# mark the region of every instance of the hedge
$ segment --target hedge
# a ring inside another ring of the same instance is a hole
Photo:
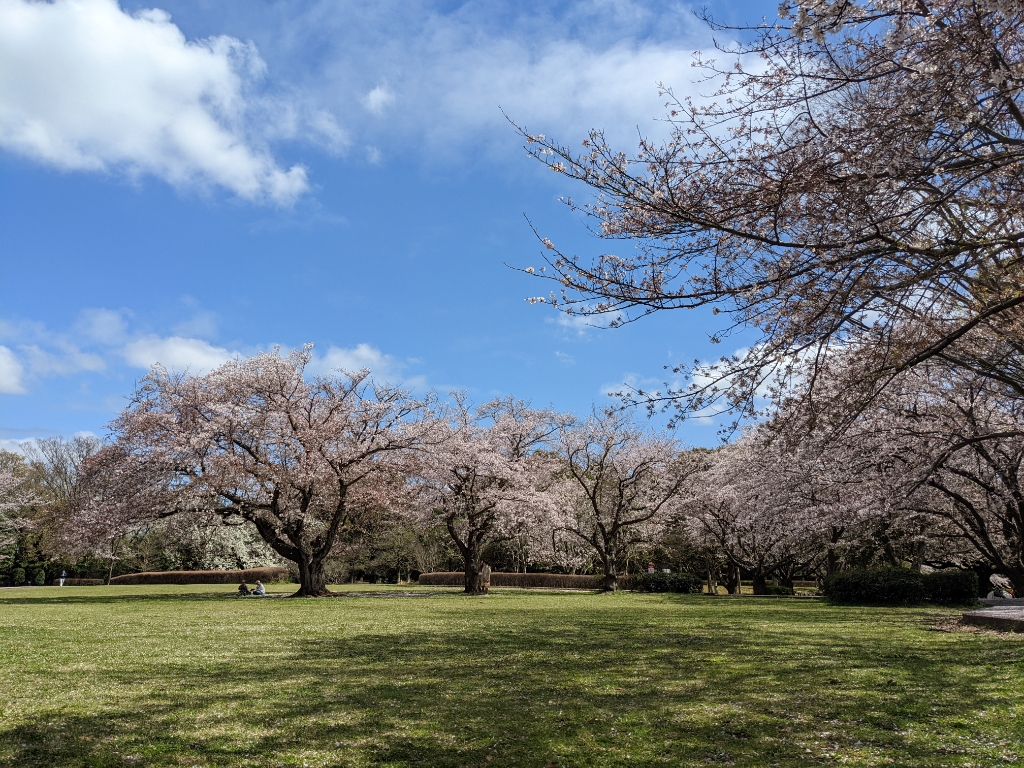
[[[653,573],[643,573],[627,577],[622,580],[622,586],[626,589],[642,592],[646,592],[698,594],[703,592],[703,579],[699,576],[686,573],[670,573],[657,572]]]
[[[600,589],[601,576],[540,573],[517,573],[491,572],[490,584],[493,587],[545,588],[568,589]],[[436,572],[419,574],[418,584],[428,586],[464,586],[465,580],[464,572]]]
[[[974,602],[979,594],[979,582],[977,573],[973,571],[957,570],[944,570],[930,573],[925,575],[925,583],[931,602],[943,604],[964,604]]]
[[[66,578],[64,582],[64,586],[96,586],[105,584],[105,579],[77,578]],[[60,579],[56,578],[51,583],[52,585],[59,586],[60,584]]]
[[[959,604],[972,602],[976,599],[978,586],[977,575],[971,571],[941,571],[925,574],[901,568],[854,569],[826,577],[821,592],[834,604],[898,605],[914,605],[928,601],[945,604]]]
[[[283,581],[288,580],[289,572],[286,567],[268,567],[239,570],[170,571],[160,572],[144,572],[113,577],[109,584],[133,585],[144,584],[223,584],[260,581],[266,582]]]

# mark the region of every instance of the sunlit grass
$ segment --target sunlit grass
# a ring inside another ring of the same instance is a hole
[[[315,600],[230,598],[230,587],[140,586],[0,590],[0,764],[16,766],[596,766],[804,766],[809,765],[994,766],[1024,758],[1024,643],[1016,636],[941,633],[928,628],[955,611],[835,608],[817,601],[716,599],[694,596],[497,591],[485,598],[467,598],[454,590],[390,587],[431,597],[382,599],[371,596]],[[339,587],[371,595],[386,587]]]

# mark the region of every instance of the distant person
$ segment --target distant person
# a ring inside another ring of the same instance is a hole
[[[238,589],[239,596],[248,596],[252,594],[247,585],[243,580]]]
[[[253,595],[258,596],[266,596],[266,591],[264,586],[261,581],[257,580],[256,585],[252,593]]]
[[[59,578],[59,586],[63,588],[65,580],[67,577],[66,571],[62,571]]]

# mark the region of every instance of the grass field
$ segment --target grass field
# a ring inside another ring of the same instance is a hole
[[[720,599],[668,595],[502,592],[476,599],[449,592],[419,598],[237,599],[218,586],[0,589],[0,764],[7,766],[654,766],[806,766],[810,765],[993,766],[1024,760],[1024,637],[934,631],[929,628],[955,610],[832,608],[817,601]]]

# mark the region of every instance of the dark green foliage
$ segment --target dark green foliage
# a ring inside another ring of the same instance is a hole
[[[929,600],[936,603],[951,605],[972,603],[977,599],[979,585],[977,573],[973,571],[953,570],[942,570],[925,575],[925,584]]]
[[[858,569],[836,573],[826,578],[822,586],[822,593],[834,604],[863,605],[913,605],[925,602],[928,596],[923,575],[917,572],[906,569],[889,567],[873,569]]]
[[[34,572],[33,576],[32,583],[37,586],[44,586],[46,582],[46,575],[44,569],[39,569]]]
[[[791,596],[795,594],[793,587],[771,585],[767,585],[765,591],[765,595],[787,596]]]
[[[902,568],[884,568],[851,570],[834,574],[826,579],[822,587],[823,594],[834,604],[889,605],[914,605],[928,601],[940,604],[963,604],[973,602],[978,594],[978,575],[972,571],[947,570],[924,574]]]
[[[684,573],[644,573],[631,576],[623,580],[623,588],[641,592],[667,592],[691,594],[700,594],[703,590],[703,579],[696,575]]]
[[[12,572],[12,583],[16,586],[21,586],[26,584],[26,573],[25,568],[14,568]]]
[[[541,588],[570,589],[599,589],[601,584],[601,576],[540,573],[514,573],[492,572],[490,583],[492,587]],[[465,577],[463,571],[447,572],[421,573],[417,584],[429,586],[463,586]]]

